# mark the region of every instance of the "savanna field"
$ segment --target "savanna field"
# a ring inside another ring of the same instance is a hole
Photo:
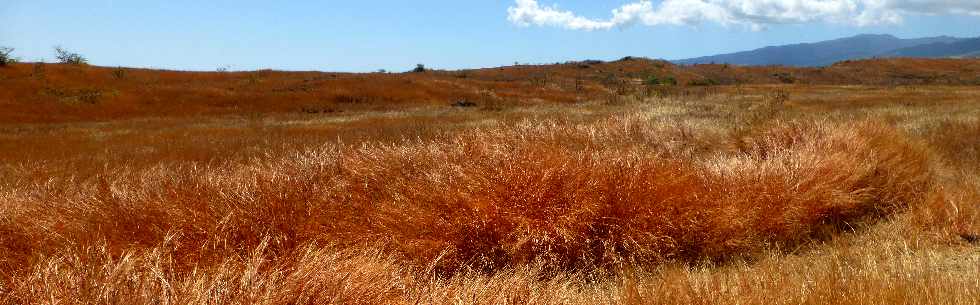
[[[679,66],[637,57],[610,62],[591,61],[474,70],[355,74],[310,72],[183,72],[55,64],[19,63],[0,68],[0,304],[980,304],[980,60],[873,60],[844,62],[821,68],[745,67],[722,65]]]

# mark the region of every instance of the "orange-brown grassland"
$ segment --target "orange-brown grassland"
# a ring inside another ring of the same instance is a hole
[[[980,304],[980,60],[924,60],[902,59],[852,61],[821,68],[743,67],[720,65],[679,66],[639,57],[615,61],[406,73],[244,72],[180,72],[62,64],[16,63],[0,68],[0,304]]]

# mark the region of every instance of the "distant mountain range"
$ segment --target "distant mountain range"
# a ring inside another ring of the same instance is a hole
[[[805,67],[830,65],[839,61],[871,58],[902,57],[941,58],[980,58],[980,38],[960,38],[945,36],[911,39],[901,39],[891,35],[881,35],[865,34],[851,37],[819,42],[767,47],[750,51],[678,60],[672,61],[677,64],[686,64],[723,63],[741,65],[780,65]]]

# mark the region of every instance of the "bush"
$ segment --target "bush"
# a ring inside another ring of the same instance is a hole
[[[656,76],[649,76],[645,82],[648,86],[665,85],[677,85],[677,80],[673,77],[669,76],[662,79],[661,79]]]
[[[114,79],[120,80],[125,78],[127,73],[125,69],[122,67],[118,67],[112,71],[112,75]]]
[[[655,76],[649,76],[645,82],[648,86],[660,85],[662,84],[661,80]]]
[[[13,48],[5,47],[0,47],[0,66],[5,66],[9,64],[12,64],[17,62],[17,60],[10,55],[14,50]]]
[[[477,103],[468,100],[462,99],[451,104],[451,106],[456,107],[462,107],[464,108],[473,107],[477,106]]]
[[[424,64],[417,64],[416,68],[411,71],[411,72],[416,73],[423,73],[427,71],[426,66],[425,68]]]
[[[714,79],[706,78],[707,79],[693,80],[688,84],[691,86],[711,86],[720,85],[720,82]]]
[[[65,64],[78,65],[83,65],[88,63],[88,60],[79,54],[77,53],[71,52],[59,46],[55,47],[56,57],[59,63]]]
[[[785,72],[781,72],[783,73],[776,73],[772,74],[773,77],[778,79],[781,83],[790,84],[794,83],[798,80],[792,74]]]

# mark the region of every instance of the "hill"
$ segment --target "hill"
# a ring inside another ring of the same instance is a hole
[[[935,58],[952,57],[973,52],[980,52],[980,46],[975,39],[965,39],[945,36],[911,39],[901,39],[891,35],[879,35],[865,34],[851,37],[819,42],[767,47],[749,51],[679,60],[673,62],[679,64],[700,64],[711,63],[745,65],[781,65],[805,67],[826,66],[840,61],[872,58],[877,57],[914,57]]]
[[[934,58],[941,57],[962,58],[977,57],[980,53],[980,38],[975,38],[971,39],[966,39],[949,42],[938,42],[921,45],[895,50],[883,55],[890,57],[927,57]]]

